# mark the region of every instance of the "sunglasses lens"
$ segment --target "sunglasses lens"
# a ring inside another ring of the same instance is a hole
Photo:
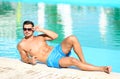
[[[29,28],[28,27],[28,31],[31,31],[33,29]]]
[[[29,30],[27,31],[32,31],[32,29],[30,28],[23,28],[24,31]]]

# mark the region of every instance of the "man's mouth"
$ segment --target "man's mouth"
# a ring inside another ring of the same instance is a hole
[[[28,35],[30,33],[25,33],[25,35]]]

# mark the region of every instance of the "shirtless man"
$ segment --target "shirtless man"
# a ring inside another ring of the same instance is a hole
[[[22,39],[20,43],[19,42],[17,47],[20,53],[22,61],[26,63],[32,64],[36,64],[36,61],[39,61],[47,64],[47,66],[51,67],[60,68],[72,66],[75,66],[82,70],[89,71],[100,71],[108,73],[110,73],[110,71],[111,67],[107,66],[94,66],[87,63],[86,62],[83,55],[82,50],[80,46],[80,44],[75,36],[72,35],[64,39],[61,44],[58,44],[58,45],[54,47],[50,46],[46,43],[46,41],[51,40],[53,40],[57,38],[58,36],[55,32],[41,28],[36,26],[36,28],[33,23],[34,22],[29,21],[25,21],[23,24],[23,32],[25,37]],[[78,55],[79,59],[79,60],[75,58],[71,57],[68,56],[69,53],[71,53],[71,49],[73,48],[75,53]],[[40,32],[44,33],[43,34],[36,36],[33,35],[34,31]]]

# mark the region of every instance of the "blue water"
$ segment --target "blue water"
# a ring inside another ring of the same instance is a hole
[[[116,7],[120,7],[120,2],[119,4],[120,1],[118,0],[91,0],[93,1],[87,0],[73,0],[75,1],[69,0],[36,0],[32,1],[26,0],[3,0],[1,1],[5,1],[18,2],[25,2],[29,3],[36,2],[37,3],[42,2],[50,4],[68,4],[77,5],[81,5],[92,6],[90,5],[95,6],[109,6]]]
[[[96,0],[91,2],[91,1],[86,2],[86,0],[82,0],[68,1],[69,0],[62,1],[64,0],[58,1],[43,1],[41,0],[41,2],[45,2],[45,4],[43,3],[39,3],[38,0],[34,0],[34,3],[31,2],[26,0],[22,0],[23,2],[15,0],[10,0],[12,1],[7,0],[9,2],[3,2],[3,1],[7,1],[5,0],[1,1],[0,4],[0,57],[6,57],[20,59],[20,56],[18,51],[16,47],[18,42],[23,38],[22,28],[22,24],[24,20],[32,20],[37,26],[37,24],[47,29],[53,30],[54,31],[59,34],[59,38],[51,42],[48,42],[51,46],[60,42],[66,37],[72,34],[76,36],[80,42],[80,43],[82,47],[85,58],[88,62],[98,66],[103,65],[111,65],[113,68],[113,72],[120,72],[120,60],[119,62],[120,52],[120,10],[118,1],[109,0],[103,1],[104,0],[98,1]],[[76,57],[77,59],[77,57],[73,51],[72,52],[71,56]],[[61,3],[67,3],[65,4],[59,4]],[[39,33],[35,33],[36,36]],[[99,2],[98,3],[98,4],[95,3]]]

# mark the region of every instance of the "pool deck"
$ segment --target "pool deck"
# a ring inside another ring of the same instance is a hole
[[[34,2],[38,2],[36,3],[41,2],[48,3],[49,4],[50,3],[55,4],[60,3],[58,4],[63,3],[61,4],[65,3],[63,4],[69,4],[82,5],[95,6],[109,6],[116,7],[120,7],[120,0],[91,0],[93,1],[89,0],[73,0],[75,1],[71,0],[32,0],[34,1],[26,0],[11,0],[9,1],[11,2],[25,2],[29,3]],[[3,0],[1,1],[8,1],[10,0]]]
[[[0,77],[3,79],[120,79],[120,73],[111,72],[110,74],[107,74],[103,72],[93,71],[95,72],[91,71],[92,72],[86,71],[82,71],[77,69],[69,68],[65,68],[59,69],[47,67],[45,64],[41,64],[39,63],[35,65],[32,65],[24,63],[17,59],[13,59],[9,58],[0,57]]]

